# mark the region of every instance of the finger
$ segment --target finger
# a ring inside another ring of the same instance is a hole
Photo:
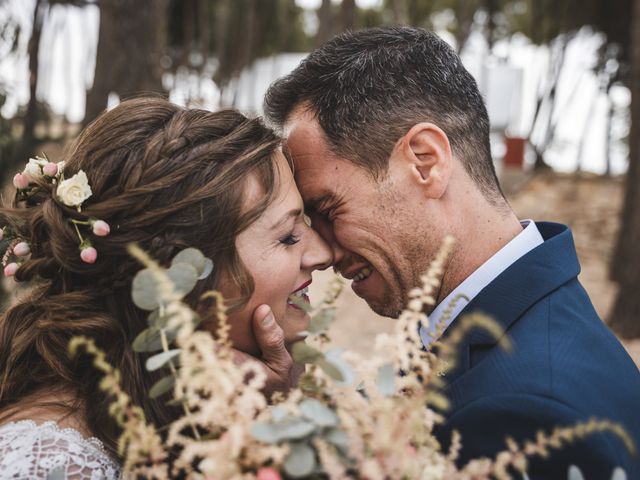
[[[275,320],[274,314],[268,305],[260,305],[254,312],[253,318],[254,328],[254,333],[259,347],[262,353],[262,361],[283,377],[287,376],[292,365],[292,359],[285,347],[284,333],[282,329]]]

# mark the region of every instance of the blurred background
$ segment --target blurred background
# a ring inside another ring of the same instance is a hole
[[[263,95],[271,81],[293,69],[309,51],[341,31],[382,25],[403,24],[433,29],[455,48],[476,79],[487,103],[491,120],[493,157],[506,193],[519,217],[565,222],[572,227],[583,268],[581,278],[600,315],[622,339],[636,361],[640,361],[640,143],[640,0],[0,0],[0,180],[5,186],[30,156],[44,152],[55,161],[78,132],[101,112],[126,98],[146,93],[162,95],[177,103],[214,110],[231,106],[251,115],[260,115]],[[393,320],[377,317],[347,287],[333,331],[334,343],[365,353],[372,345],[373,334],[393,328]],[[331,272],[322,272],[311,287],[318,300]],[[6,304],[13,283],[4,281],[2,296]],[[3,200],[12,198],[8,187]]]

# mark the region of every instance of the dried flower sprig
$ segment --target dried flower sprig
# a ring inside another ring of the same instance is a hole
[[[514,439],[506,438],[507,450],[499,453],[493,461],[481,460],[471,460],[461,472],[472,476],[472,478],[495,478],[499,480],[507,480],[512,478],[508,470],[512,468],[521,473],[525,474],[530,459],[536,457],[547,458],[554,450],[558,450],[576,441],[597,433],[609,432],[614,434],[623,441],[624,445],[631,454],[635,454],[636,449],[633,441],[626,431],[619,424],[606,420],[591,419],[569,427],[556,427],[549,435],[539,430],[534,441],[526,441],[520,446]]]
[[[144,413],[140,407],[132,404],[129,396],[121,389],[121,373],[109,364],[103,351],[98,348],[93,340],[82,336],[73,337],[69,345],[69,352],[71,356],[75,356],[82,350],[93,357],[93,365],[105,375],[100,384],[100,388],[113,398],[110,408],[110,413],[123,430],[118,443],[118,452],[125,460],[123,467],[125,471],[136,471],[138,475],[148,475],[148,478],[168,478],[166,466],[162,464],[167,456],[162,440],[152,425],[146,423]],[[146,470],[150,464],[154,466],[153,472]]]

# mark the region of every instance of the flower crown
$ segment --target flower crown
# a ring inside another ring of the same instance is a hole
[[[46,156],[44,158],[38,157],[30,158],[24,170],[13,177],[13,184],[17,190],[25,196],[30,194],[36,180],[44,180],[56,186],[55,195],[60,202],[69,207],[75,207],[80,213],[82,204],[93,194],[86,173],[80,170],[70,178],[64,179],[65,162],[52,163]],[[0,231],[0,240],[10,241],[3,256],[2,261],[5,276],[13,276],[21,265],[31,253],[30,244],[14,235],[9,227],[2,227]],[[96,261],[98,255],[89,238],[83,237],[79,227],[88,227],[95,236],[107,236],[110,232],[110,225],[102,219],[90,218],[85,221],[73,219],[69,220],[74,226],[80,242],[79,245],[80,257],[84,263],[92,264]]]

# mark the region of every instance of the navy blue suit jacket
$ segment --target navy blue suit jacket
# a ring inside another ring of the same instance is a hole
[[[460,313],[484,312],[497,321],[514,346],[511,352],[501,349],[491,335],[478,329],[471,332],[460,347],[457,367],[445,376],[445,392],[451,402],[446,421],[435,433],[446,448],[454,428],[461,433],[463,447],[459,464],[481,456],[492,456],[505,448],[505,437],[509,436],[517,440],[534,439],[538,430],[549,432],[556,426],[568,426],[591,418],[608,419],[622,424],[636,444],[640,444],[640,372],[619,342],[597,315],[585,291],[577,279],[580,268],[570,230],[564,224],[536,223],[545,241],[513,264],[480,292]],[[609,479],[615,466],[624,467],[629,479],[640,479],[640,464],[637,456],[631,456],[617,437],[607,433],[593,435],[561,450],[554,450],[548,460],[531,462],[528,473],[531,479],[566,479],[569,464],[579,465],[586,479]],[[455,320],[445,334],[456,328]]]

